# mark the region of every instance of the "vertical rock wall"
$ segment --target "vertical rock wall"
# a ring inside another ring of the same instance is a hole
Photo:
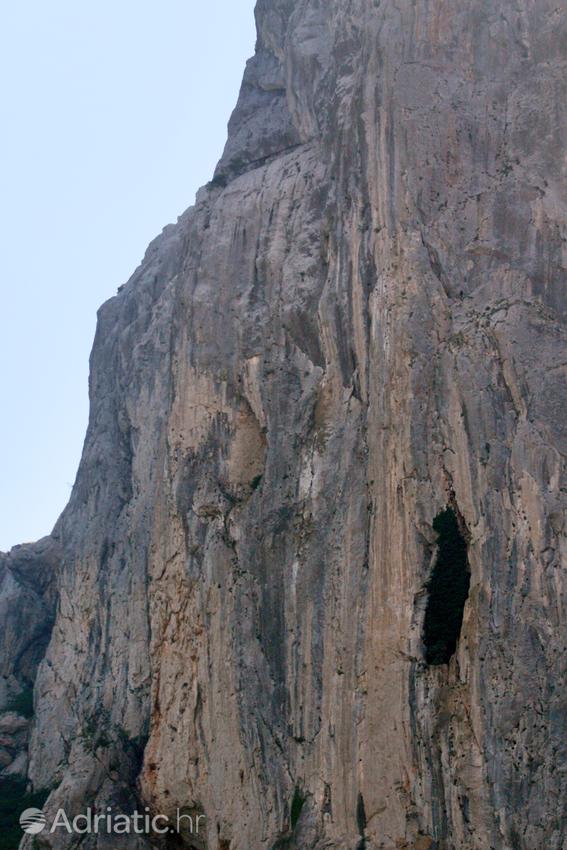
[[[91,417],[79,473],[69,506],[57,526],[56,615],[50,642],[35,681],[29,774],[35,788],[52,788],[46,809],[146,805],[154,812],[205,814],[207,831],[179,845],[206,850],[564,850],[567,838],[565,637],[566,271],[566,5],[546,0],[382,2],[375,0],[258,0],[258,51],[249,63],[223,159],[194,206],[151,245],[140,270],[101,310],[91,365]],[[427,665],[422,639],[429,576],[437,553],[433,519],[451,505],[466,532],[471,579],[458,648],[448,665]],[[82,847],[142,848],[144,839],[124,836],[116,845],[90,835]],[[42,836],[40,846],[72,847],[71,838]],[[2,637],[4,663],[13,665],[13,643]],[[33,620],[36,602],[23,596],[20,609]]]

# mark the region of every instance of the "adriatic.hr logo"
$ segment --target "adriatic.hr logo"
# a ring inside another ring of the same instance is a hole
[[[192,815],[177,809],[174,818],[161,814],[151,814],[150,809],[146,807],[143,812],[135,811],[129,814],[115,813],[109,805],[104,811],[94,810],[90,807],[84,812],[70,818],[61,807],[57,812],[50,826],[42,809],[30,808],[22,812],[19,820],[21,828],[25,833],[35,835],[47,829],[49,833],[54,833],[58,830],[63,830],[70,834],[121,834],[160,835],[171,833],[197,835],[204,830],[206,819],[204,814]]]
[[[46,825],[46,818],[44,814],[40,809],[34,808],[29,808],[22,812],[19,819],[20,825],[23,831],[29,834],[36,834],[42,831]]]

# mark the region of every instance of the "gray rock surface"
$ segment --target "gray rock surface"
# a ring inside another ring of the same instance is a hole
[[[44,549],[15,550],[0,563],[2,617],[0,656],[5,678],[36,680],[28,775],[35,788],[51,788],[47,811],[109,805],[206,814],[207,833],[180,845],[205,850],[563,850],[567,847],[566,478],[567,58],[567,7],[564,0],[422,0],[259,0],[257,55],[249,62],[221,164],[194,206],[155,240],[132,279],[101,309],[91,363],[89,429],[72,499]],[[468,532],[471,583],[458,650],[447,666],[426,665],[421,630],[436,539],[432,519],[450,503],[458,509]],[[151,846],[132,836],[112,841],[88,835],[84,849]],[[71,848],[71,838],[41,835],[41,847]]]

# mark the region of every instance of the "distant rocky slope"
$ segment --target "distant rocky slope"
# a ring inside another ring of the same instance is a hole
[[[256,54],[248,64],[223,159],[194,206],[154,241],[132,279],[100,311],[91,363],[89,428],[73,494],[51,538],[15,549],[0,560],[0,766],[5,787],[28,778],[28,792],[49,794],[45,811],[144,807],[153,812],[203,814],[208,828],[198,836],[166,836],[162,847],[233,850],[564,850],[567,846],[567,600],[566,596],[567,312],[567,3],[559,0],[258,0]],[[80,836],[82,850],[142,850],[158,845],[141,836]],[[22,848],[78,847],[76,835],[26,836]]]

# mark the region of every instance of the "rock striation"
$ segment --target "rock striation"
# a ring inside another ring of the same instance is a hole
[[[166,836],[162,847],[233,850],[563,850],[567,847],[567,575],[566,571],[567,319],[567,6],[564,0],[397,0],[259,0],[256,11],[258,36],[216,175],[185,214],[153,242],[136,274],[100,311],[91,362],[89,427],[72,497],[52,536],[31,547],[18,547],[0,561],[0,661],[9,693],[34,685],[34,710],[19,766],[35,790],[48,789],[47,810],[147,806],[151,812],[205,815],[207,828],[199,835]],[[449,510],[466,548],[466,598],[455,649],[446,663],[424,646],[424,624],[439,547],[439,517]],[[82,836],[83,850],[148,850],[145,836]],[[67,850],[77,837],[41,833],[34,846]],[[0,726],[23,730],[11,709]]]

